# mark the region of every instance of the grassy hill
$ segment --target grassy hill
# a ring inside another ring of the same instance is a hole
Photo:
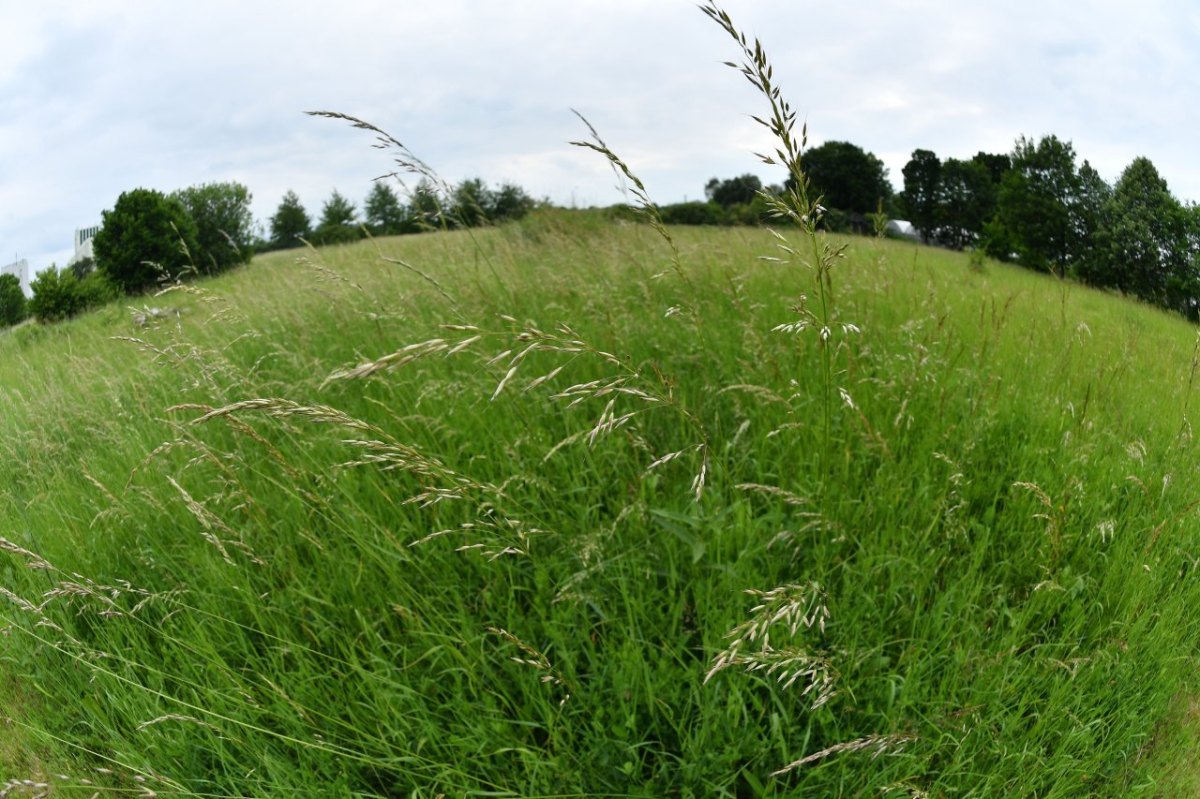
[[[129,308],[112,307],[65,325],[23,328],[0,338],[0,518],[4,640],[0,664],[0,796],[34,795],[44,781],[61,797],[108,791],[206,796],[1191,796],[1200,791],[1195,765],[1200,472],[1190,414],[1200,353],[1195,327],[1157,311],[1031,273],[908,244],[854,238],[833,272],[829,331],[789,329],[815,278],[764,230],[673,229],[680,269],[651,229],[547,211],[504,229],[439,234],[259,258],[239,272],[149,301],[181,312],[137,326]]]

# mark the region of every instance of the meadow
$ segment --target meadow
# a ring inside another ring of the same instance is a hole
[[[1197,793],[1198,476],[1190,407],[1199,357],[1195,327],[1156,310],[1031,272],[907,243],[817,236],[834,264],[819,292],[812,265],[762,229],[668,229],[674,249],[649,225],[617,224],[596,213],[543,210],[516,224],[261,256],[243,269],[147,301],[182,313],[136,326],[133,309],[111,306],[63,325],[25,327],[0,337],[0,530],[3,645],[0,655],[0,796],[929,796],[1189,796]],[[828,300],[828,330],[801,324],[814,297]]]

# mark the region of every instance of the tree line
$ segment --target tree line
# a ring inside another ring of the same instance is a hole
[[[1177,200],[1150,159],[1137,157],[1110,186],[1086,160],[1079,164],[1073,145],[1050,134],[1039,139],[1019,138],[1010,154],[978,152],[969,159],[940,158],[932,150],[916,149],[903,169],[903,191],[895,193],[882,160],[850,142],[831,141],[804,152],[801,162],[810,196],[820,196],[827,230],[871,233],[885,217],[910,220],[926,243],[960,250],[977,248],[994,258],[1123,293],[1195,319],[1200,315],[1200,207]],[[689,224],[754,224],[765,220],[764,194],[795,189],[791,184],[764,187],[755,175],[722,180],[714,178],[705,185],[706,201],[661,206],[663,222]]]
[[[476,177],[454,186],[423,181],[412,190],[404,203],[388,183],[376,180],[365,200],[361,218],[354,203],[334,189],[315,225],[293,190],[286,193],[269,223],[269,237],[261,234],[251,214],[251,192],[241,183],[227,182],[198,185],[168,194],[142,187],[120,194],[112,209],[103,212],[100,230],[92,241],[94,257],[81,259],[61,268],[51,264],[31,282],[32,297],[27,299],[16,276],[0,275],[0,327],[15,325],[31,316],[42,322],[58,321],[113,300],[202,275],[215,275],[250,261],[252,253],[311,244],[324,245],[355,241],[369,235],[399,235],[437,229],[468,227],[520,218],[538,204],[521,187],[508,182],[492,188]]]
[[[472,178],[453,186],[435,184],[424,179],[408,193],[405,203],[388,182],[376,180],[363,204],[361,218],[354,204],[335,190],[323,205],[320,217],[315,224],[295,192],[288,190],[269,222],[269,237],[258,241],[257,248],[261,251],[298,247],[306,243],[317,245],[348,243],[369,236],[403,235],[438,229],[473,227],[521,218],[539,204],[518,185],[506,182],[493,189],[478,178]]]
[[[899,198],[899,207],[930,241],[955,248],[978,247],[993,257],[1131,296],[1196,319],[1200,295],[1200,209],[1177,200],[1152,162],[1143,156],[1133,160],[1110,186],[1085,159],[1079,164],[1072,144],[1051,135],[1035,140],[1021,136],[1009,156],[978,154],[969,161],[941,160],[930,150],[915,150],[904,170],[904,189]]]

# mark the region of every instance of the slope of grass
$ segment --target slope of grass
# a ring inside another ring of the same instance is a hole
[[[185,308],[182,315],[142,330],[118,307],[58,327],[22,329],[0,339],[0,483],[7,726],[0,741],[0,776],[52,781],[61,795],[107,788],[200,796],[398,796],[1171,795],[1195,784],[1179,737],[1194,729],[1197,582],[1196,449],[1188,418],[1197,360],[1195,328],[1149,309],[997,264],[975,272],[958,254],[857,238],[833,275],[838,324],[828,333],[836,401],[829,433],[822,428],[821,331],[781,332],[813,280],[804,264],[760,261],[779,252],[765,231],[675,230],[682,275],[649,229],[547,212],[512,227],[260,257],[242,271],[153,301]]]

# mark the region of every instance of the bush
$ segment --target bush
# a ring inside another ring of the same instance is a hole
[[[53,265],[36,276],[31,285],[33,295],[29,303],[29,310],[38,321],[44,323],[58,321],[72,317],[84,308],[82,295],[79,288],[80,282],[69,269],[60,270]]]
[[[693,201],[663,206],[659,209],[662,220],[665,224],[692,225],[720,225],[726,223],[726,216],[722,208],[714,202]]]
[[[120,290],[127,294],[140,292],[160,282],[174,280],[193,268],[192,254],[199,251],[197,226],[182,203],[157,191],[146,189],[136,189],[121,194],[112,210],[103,212],[101,229],[94,238],[94,253],[97,266]]]

